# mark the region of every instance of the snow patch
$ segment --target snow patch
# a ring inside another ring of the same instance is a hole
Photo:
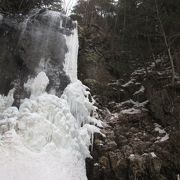
[[[133,161],[135,159],[135,155],[134,154],[130,154],[129,159]]]
[[[140,69],[142,68],[135,70],[131,75],[133,76],[138,75],[142,75],[146,73],[146,72],[144,68]]]
[[[131,99],[128,100],[117,104],[117,107],[122,107],[127,105],[128,106],[129,104],[133,104],[131,105],[135,108],[143,108],[150,102],[147,100],[141,103],[137,101],[134,101]]]
[[[134,79],[132,79],[126,83],[121,86],[124,87],[124,88],[129,86],[133,84],[134,84]]]
[[[144,86],[140,86],[142,87],[132,95],[137,95],[141,93],[144,93],[145,89]]]
[[[155,124],[155,129],[154,130],[160,134],[165,134],[167,132],[163,129],[162,128],[159,124],[155,123],[154,126]]]
[[[158,156],[153,152],[150,153],[153,158],[156,158]]]
[[[94,163],[94,166],[99,166],[99,164],[98,163]]]
[[[169,138],[169,134],[167,134],[159,140],[159,142],[163,142],[168,140]]]
[[[133,108],[129,108],[131,109],[126,109],[121,111],[122,114],[128,114],[132,115],[133,114],[137,114],[141,113],[141,110]]]
[[[169,138],[169,134],[163,129],[162,128],[159,124],[155,123],[155,125],[154,123],[155,127],[154,131],[158,132],[160,134],[166,134],[162,137],[159,137],[159,136],[155,139],[157,139],[156,143],[159,142],[163,142],[168,140]]]

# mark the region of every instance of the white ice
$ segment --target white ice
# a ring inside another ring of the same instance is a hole
[[[0,176],[0,180],[87,180],[86,174],[85,159],[90,156],[89,147],[91,144],[92,135],[96,132],[100,133],[100,130],[95,125],[102,127],[101,121],[97,121],[93,115],[96,109],[90,101],[89,103],[89,93],[86,86],[83,85],[77,78],[77,66],[78,42],[77,27],[70,36],[65,37],[68,49],[65,59],[64,69],[66,73],[70,78],[71,82],[66,88],[62,96],[58,97],[54,95],[46,93],[46,88],[49,82],[48,78],[44,72],[40,72],[35,79],[29,79],[27,83],[24,86],[31,94],[30,98],[23,100],[19,109],[12,107],[13,101],[13,95],[14,89],[9,92],[8,96],[0,96]]]
[[[68,36],[65,36],[66,42],[68,48],[68,52],[66,53],[65,58],[64,70],[68,76],[69,76],[71,81],[73,82],[77,80],[77,66],[78,50],[79,46],[78,37],[78,32],[76,27],[72,32],[72,34]]]
[[[1,122],[5,121],[4,125],[4,131],[1,131],[0,148],[0,179],[7,180],[78,180],[86,180],[85,158],[90,157],[89,150],[90,141],[91,137],[94,132],[100,132],[98,128],[88,123],[95,121],[90,115],[95,109],[92,104],[88,100],[87,93],[85,88],[79,80],[67,86],[61,98],[54,95],[49,94],[44,91],[49,81],[45,73],[41,71],[31,84],[31,95],[30,99],[25,99],[19,109],[12,107],[12,97],[11,93],[6,97],[1,97],[0,103],[2,102],[4,109],[1,110]]]

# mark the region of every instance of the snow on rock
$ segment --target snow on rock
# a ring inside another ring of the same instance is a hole
[[[169,134],[166,133],[165,136],[161,137],[158,136],[156,139],[158,140],[156,141],[155,142],[155,143],[162,142],[164,142],[168,140],[169,138]]]
[[[141,113],[141,110],[133,108],[129,108],[129,109],[122,110],[121,113],[124,114],[132,114],[130,115],[134,114],[138,114]]]
[[[123,102],[122,102],[118,104],[118,107],[121,107],[127,104],[130,104],[135,105],[137,103],[131,99],[128,100]]]
[[[0,120],[0,123],[7,122],[9,124],[8,128],[1,128],[0,151],[0,179],[7,180],[41,180],[39,179],[48,180],[83,180],[87,179],[86,175],[85,160],[86,157],[90,157],[89,149],[90,141],[92,134],[96,132],[100,133],[100,129],[88,123],[101,124],[97,120],[90,116],[96,108],[88,100],[88,93],[85,86],[79,81],[72,83],[65,89],[64,94],[60,98],[54,95],[49,94],[44,91],[49,82],[48,78],[44,72],[40,72],[34,80],[31,79],[31,95],[30,99],[25,99],[18,109],[14,107],[10,107],[13,101],[11,90],[7,97],[1,95],[0,103],[2,104],[1,113],[2,120]]]
[[[120,103],[119,102],[116,106],[119,108],[121,108],[121,114],[132,114],[130,115],[134,114],[138,114],[142,112],[143,111],[148,111],[145,107],[149,102],[148,100],[141,103],[134,101],[131,99],[128,100]]]
[[[163,129],[162,128],[159,124],[155,123],[154,126],[155,124],[155,129],[154,130],[160,134],[165,134],[167,132]]]
[[[3,19],[3,17],[0,13],[0,23]]]
[[[164,137],[160,138],[159,142],[163,142],[168,140],[169,138],[169,134],[166,133],[166,135]]]
[[[137,95],[141,93],[144,93],[145,89],[144,86],[140,86],[142,87],[132,95]]]
[[[150,102],[147,100],[141,103],[137,101],[134,101],[131,99],[128,100],[117,104],[117,107],[122,107],[127,105],[132,104],[133,107],[138,108],[143,108]]]
[[[140,69],[134,71],[131,75],[133,76],[138,75],[142,75],[146,73],[145,69],[141,68],[143,69],[140,68]]]
[[[156,158],[158,156],[153,152],[150,153],[153,158]]]
[[[135,155],[134,154],[130,154],[129,158],[132,162],[135,158]]]
[[[159,137],[158,135],[156,143],[159,142],[163,142],[168,140],[169,138],[169,134],[163,129],[162,128],[159,124],[155,123],[155,125],[154,123],[155,127],[154,131],[158,132],[160,134],[165,134],[163,137]]]
[[[141,103],[137,102],[136,101],[135,107],[142,107],[143,108],[150,102],[147,100]]]
[[[99,166],[99,163],[95,163],[94,166]]]
[[[124,87],[124,88],[129,86],[135,83],[134,82],[135,79],[132,79],[126,83],[121,86]]]

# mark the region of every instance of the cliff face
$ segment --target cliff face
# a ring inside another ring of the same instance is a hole
[[[97,33],[92,32],[88,37],[80,39],[79,70],[79,76],[84,83],[90,87],[99,108],[100,117],[106,126],[101,130],[106,136],[104,139],[97,134],[94,141],[94,148],[92,152],[93,159],[87,159],[87,169],[89,180],[132,180],[136,179],[147,180],[176,180],[179,176],[180,172],[179,141],[178,141],[180,134],[179,127],[179,122],[180,116],[179,112],[180,102],[180,79],[177,73],[175,88],[171,86],[171,69],[167,57],[158,58],[155,62],[150,62],[146,69],[142,67],[137,68],[133,63],[130,70],[123,74],[121,70],[124,66],[123,61],[119,60],[121,62],[121,68],[119,70],[122,75],[118,80],[115,75],[110,71],[109,67],[113,65],[113,61],[106,62],[105,52],[100,48],[103,41],[98,42]],[[80,31],[80,38],[84,31]],[[95,43],[95,47],[91,45]],[[98,53],[100,49],[101,54]]]
[[[71,20],[63,15],[52,11],[48,11],[44,9],[42,10],[34,10],[26,16],[22,15],[1,15],[0,24],[0,64],[0,72],[1,74],[0,79],[0,83],[4,85],[0,87],[0,94],[7,94],[10,89],[14,86],[16,87],[15,97],[17,105],[19,104],[18,100],[26,96],[23,87],[24,82],[26,82],[29,76],[33,77],[41,71],[45,71],[50,79],[50,84],[47,90],[55,89],[57,94],[60,95],[69,82],[69,79],[65,73],[63,69],[63,65],[67,49],[65,41],[65,35],[71,34],[71,31],[75,26]]]

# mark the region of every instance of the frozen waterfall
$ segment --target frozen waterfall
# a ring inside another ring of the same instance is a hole
[[[0,95],[0,179],[3,180],[87,180],[86,174],[85,159],[90,156],[89,148],[92,134],[101,131],[94,125],[101,126],[101,122],[95,119],[92,115],[96,108],[93,105],[88,99],[89,93],[86,88],[77,78],[77,69],[78,37],[77,28],[75,28],[71,34],[65,35],[66,44],[68,49],[65,56],[64,67],[64,72],[70,77],[70,83],[59,97],[52,93],[46,92],[46,88],[50,82],[47,73],[48,69],[38,69],[38,72],[35,78],[31,78],[23,85],[30,93],[30,97],[22,100],[19,109],[13,106],[12,105],[14,100],[13,97],[14,89],[11,90],[7,96]]]

